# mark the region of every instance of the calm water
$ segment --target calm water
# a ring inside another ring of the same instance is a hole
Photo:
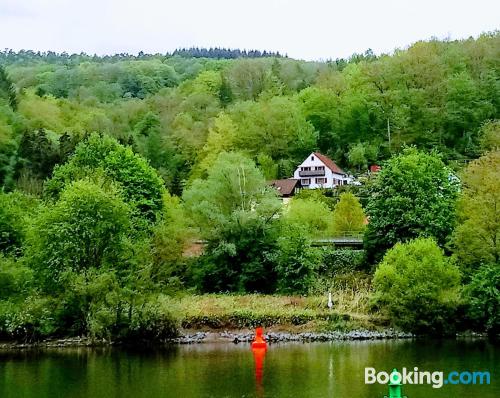
[[[490,370],[492,379],[490,385],[444,386],[440,389],[434,389],[430,386],[406,386],[403,393],[410,398],[437,398],[441,397],[500,398],[500,348],[484,341],[425,341],[344,342],[272,345],[265,354],[261,373],[256,371],[254,355],[248,345],[210,344],[177,347],[170,349],[139,351],[116,349],[56,349],[34,352],[0,352],[0,397],[113,397],[134,398],[173,397],[178,398],[209,397],[301,397],[382,398],[386,392],[386,386],[364,384],[364,366],[371,366],[381,370],[388,370],[395,366],[412,368],[417,366],[422,370]]]

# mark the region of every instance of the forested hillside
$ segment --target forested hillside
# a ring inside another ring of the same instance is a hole
[[[189,50],[180,50],[172,56],[150,55],[121,55],[101,57],[65,54],[3,51],[0,55],[1,68],[0,77],[0,183],[7,191],[22,183],[25,189],[36,192],[55,164],[64,160],[84,135],[93,132],[109,134],[147,158],[160,173],[171,193],[180,193],[184,185],[195,177],[204,175],[220,151],[242,150],[259,164],[267,179],[290,176],[297,163],[312,150],[320,150],[348,169],[363,169],[369,163],[386,159],[405,145],[414,144],[423,149],[434,148],[443,153],[445,160],[477,157],[481,126],[488,120],[498,118],[500,106],[500,35],[496,32],[473,39],[452,42],[432,41],[415,43],[406,50],[397,50],[393,55],[375,56],[370,52],[343,60],[327,62],[306,62],[283,58],[240,58],[235,60],[185,57]],[[237,52],[225,52],[226,56],[234,56]]]
[[[194,325],[235,328],[266,325],[336,328],[391,326],[421,334],[450,334],[467,329],[496,335],[500,333],[500,98],[500,32],[466,40],[418,42],[391,55],[376,56],[371,52],[329,62],[303,62],[274,54],[220,49],[188,49],[168,55],[132,55],[97,56],[4,51],[0,56],[0,337],[30,341],[56,336],[86,336],[110,340],[163,340],[176,334],[179,327]],[[285,206],[268,181],[289,176],[311,151],[321,151],[351,173],[359,174],[358,185],[301,191]],[[234,308],[233,302],[255,302],[255,296],[236,300],[210,295],[202,299],[210,307],[201,307],[198,294],[223,293],[310,296],[308,308],[294,307],[301,298],[272,299],[262,308]],[[332,246],[330,238],[354,235],[363,237],[363,251]],[[382,165],[378,173],[365,173],[371,163]],[[334,303],[326,308],[328,293],[333,293]],[[216,308],[225,302],[223,314]]]

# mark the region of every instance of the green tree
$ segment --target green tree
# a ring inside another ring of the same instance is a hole
[[[428,154],[413,148],[406,148],[402,153],[394,156],[383,166],[372,186],[371,196],[368,202],[367,211],[369,222],[365,239],[365,244],[368,254],[368,260],[373,261],[379,259],[385,251],[397,242],[403,242],[422,236],[434,237],[440,245],[444,245],[453,228],[455,220],[455,203],[458,191],[457,179],[452,173],[435,154]]]
[[[261,173],[254,163],[246,157],[238,153],[228,153],[222,152],[211,169],[206,180],[196,179],[183,195],[187,209],[195,224],[199,227],[201,236],[207,240],[205,255],[201,258],[196,272],[198,284],[203,290],[216,291],[230,290],[235,291],[273,291],[275,282],[275,274],[271,257],[276,241],[274,234],[275,217],[279,212],[281,205],[274,192],[267,186]]]
[[[500,186],[499,182],[500,170],[500,151],[486,153],[480,158],[468,164],[462,175],[463,188],[458,201],[458,224],[454,232],[452,242],[453,249],[459,263],[468,274],[481,264],[500,263]]]
[[[0,252],[12,254],[20,254],[22,246],[24,242],[27,227],[29,223],[29,217],[36,214],[37,201],[33,198],[20,192],[6,193],[0,192]]]
[[[491,265],[485,265],[479,268],[472,278],[471,282],[464,288],[464,296],[467,306],[467,317],[473,322],[473,326],[478,330],[487,332],[492,336],[496,336],[500,331],[500,264],[493,264]]]
[[[129,224],[130,209],[121,199],[118,191],[111,186],[101,186],[85,180],[81,180],[66,185],[56,203],[40,213],[33,222],[27,236],[27,257],[40,282],[48,291],[60,289],[63,285],[65,271],[81,271],[92,268],[109,267],[115,269],[126,267],[124,260],[125,240],[129,231]]]
[[[277,162],[282,161],[290,161],[294,163],[293,167],[313,150],[316,146],[317,134],[313,127],[300,112],[299,104],[294,98],[282,97],[273,97],[273,98],[256,102],[249,101],[237,103],[229,109],[229,116],[236,127],[236,131],[232,138],[233,149],[243,151],[255,158],[259,155],[267,155]],[[280,170],[280,176],[289,176],[284,171]]]
[[[278,245],[276,253],[277,287],[279,292],[284,293],[306,294],[313,283],[316,272],[322,260],[320,249],[311,246],[310,232],[304,227],[298,224],[288,223],[285,220],[282,224],[280,236],[278,239]]]
[[[382,262],[378,265],[374,275],[373,283],[374,289],[374,302],[388,313],[393,325],[402,329],[420,334],[439,334],[453,332],[453,321],[459,301],[460,275],[458,267],[450,262],[432,238],[419,238],[406,243],[398,243],[386,253]]]
[[[151,221],[155,220],[162,206],[162,197],[165,192],[163,182],[156,170],[151,167],[146,160],[136,154],[129,148],[122,146],[114,139],[106,136],[102,137],[97,134],[91,134],[87,140],[82,142],[76,147],[75,154],[71,156],[68,162],[55,168],[52,179],[47,182],[45,188],[46,194],[50,197],[56,198],[68,183],[82,178],[94,172],[101,172],[107,177],[121,186],[123,190],[123,196],[126,203],[130,205],[135,213]]]
[[[8,104],[14,111],[17,110],[18,102],[16,91],[15,87],[11,80],[7,74],[4,67],[0,64],[0,99],[6,100]]]
[[[313,198],[308,198],[304,199],[298,198],[294,198],[289,204],[284,213],[284,218],[287,223],[302,227],[302,229],[309,237],[325,237],[331,228],[332,213],[325,203]]]
[[[339,201],[336,205],[333,214],[332,232],[335,234],[339,234],[343,232],[360,232],[364,230],[366,217],[359,201],[355,195],[349,192],[341,193]]]
[[[164,203],[161,217],[159,221],[153,228],[152,245],[153,269],[151,273],[151,278],[156,282],[164,284],[171,282],[180,282],[183,276],[182,259],[183,253],[192,235],[185,212],[184,208],[178,197],[172,196],[165,194],[163,201]]]
[[[278,165],[270,156],[263,154],[261,154],[257,156],[257,163],[264,176],[266,180],[272,180],[277,178],[278,174]]]
[[[481,129],[480,144],[482,150],[487,151],[500,150],[500,120],[487,121],[489,122],[484,123]]]
[[[366,169],[368,164],[365,147],[361,142],[351,147],[349,151],[348,156],[349,164],[353,167],[357,167],[358,171],[362,169]]]

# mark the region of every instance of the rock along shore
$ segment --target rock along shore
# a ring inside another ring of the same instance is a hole
[[[287,342],[311,342],[344,341],[378,340],[389,339],[406,339],[416,337],[412,334],[397,331],[390,329],[382,331],[357,330],[346,332],[335,331],[318,333],[312,332],[293,333],[283,332],[269,332],[264,335],[269,344]],[[222,332],[199,332],[182,334],[178,337],[157,342],[140,341],[133,345],[152,344],[156,345],[167,344],[189,344],[212,343],[248,343],[252,341],[254,336],[253,331],[237,332],[224,331]],[[104,340],[99,340],[82,337],[70,337],[72,338],[50,339],[31,343],[10,341],[6,342],[0,342],[0,349],[21,349],[44,348],[85,347],[114,346],[130,346],[133,344],[128,343]]]
[[[371,340],[394,339],[406,339],[415,337],[414,334],[401,332],[390,329],[383,331],[379,331],[357,330],[346,332],[335,331],[318,333],[312,332],[295,333],[281,332],[269,332],[264,335],[266,339],[269,343],[291,342],[314,342],[337,341]],[[247,343],[252,341],[254,336],[254,332],[230,332],[226,331],[217,333],[205,332],[199,332],[192,334],[187,334],[174,339],[172,341],[179,344],[190,344],[223,341],[237,343]]]

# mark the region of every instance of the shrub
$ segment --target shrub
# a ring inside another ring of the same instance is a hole
[[[324,248],[322,252],[322,265],[320,268],[320,273],[324,275],[331,276],[348,273],[358,270],[362,266],[364,258],[364,253],[362,250],[338,249]]]
[[[57,332],[57,326],[53,312],[56,303],[51,298],[34,296],[28,296],[25,300],[20,303],[15,303],[8,301],[1,302],[0,309],[0,329],[5,336],[19,340],[30,342],[52,335]]]
[[[451,332],[453,324],[453,316],[458,306],[460,275],[458,268],[448,260],[432,238],[420,238],[404,244],[399,243],[389,250],[375,272],[373,283],[375,290],[374,301],[388,313],[394,326],[419,334],[441,334]]]
[[[135,307],[132,314],[128,328],[123,337],[126,339],[143,339],[149,341],[159,341],[178,336],[177,325],[171,313],[168,305],[168,301],[164,300],[164,296],[160,296],[148,298],[143,305]]]
[[[0,300],[6,300],[12,297],[19,296],[28,291],[32,281],[32,270],[28,268],[22,263],[12,258],[6,258],[0,254]]]
[[[297,293],[302,294],[307,292],[313,282],[314,275],[320,263],[321,257],[319,249],[312,247],[306,229],[297,225],[289,225],[284,228],[282,236],[278,240],[278,249],[276,255],[276,266],[278,277],[278,290],[282,293]]]
[[[473,277],[469,285],[466,286],[464,294],[467,304],[467,317],[473,322],[473,326],[492,335],[497,335],[500,331],[500,264],[482,266]]]

